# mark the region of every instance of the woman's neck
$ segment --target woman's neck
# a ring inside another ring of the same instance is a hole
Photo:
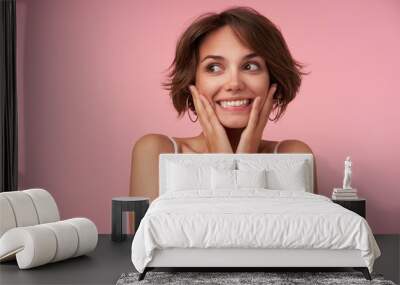
[[[224,127],[226,133],[230,142],[233,152],[234,153],[236,153],[236,150],[240,141],[241,135],[244,129],[245,128],[232,128],[234,129]]]

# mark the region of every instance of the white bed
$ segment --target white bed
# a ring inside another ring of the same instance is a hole
[[[132,245],[132,261],[136,269],[142,273],[140,279],[144,278],[146,271],[156,267],[308,267],[353,267],[361,270],[366,278],[370,279],[374,261],[381,254],[366,220],[354,213],[334,203],[324,196],[313,194],[313,159],[311,154],[160,154],[160,197],[154,200],[136,232]],[[260,185],[260,177],[265,178],[265,186]],[[209,166],[215,167],[210,175]],[[265,173],[259,169],[266,169]]]

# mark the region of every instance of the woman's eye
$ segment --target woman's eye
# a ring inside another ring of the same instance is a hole
[[[222,71],[222,66],[219,64],[214,64],[216,63],[212,64],[211,64],[206,67],[207,71],[213,73],[217,73],[221,71]],[[260,65],[257,63],[251,62],[244,65],[244,69],[250,71],[257,71],[260,69]]]
[[[259,69],[260,68],[259,64],[255,63],[247,63],[245,66],[245,68],[246,70],[255,71]]]
[[[218,72],[222,70],[220,66],[217,64],[211,64],[207,66],[207,71],[212,72]]]

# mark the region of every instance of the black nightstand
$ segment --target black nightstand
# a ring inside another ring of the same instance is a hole
[[[112,200],[112,236],[111,234],[112,241],[121,241],[125,240],[127,236],[123,232],[126,225],[123,220],[123,212],[135,212],[135,229],[137,230],[141,221],[145,214],[149,206],[150,199],[145,197],[113,197]]]
[[[366,218],[366,199],[362,198],[357,198],[359,199],[349,200],[342,200],[332,199],[333,202],[338,204],[345,208],[350,210],[358,214],[364,218]]]

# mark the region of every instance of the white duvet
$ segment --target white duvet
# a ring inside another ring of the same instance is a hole
[[[359,249],[367,267],[372,272],[374,260],[380,256],[380,252],[369,226],[364,218],[334,203],[327,197],[306,192],[296,191],[286,191],[259,189],[242,189],[238,191],[183,191],[166,193],[152,202],[135,235],[132,245],[132,261],[137,271],[142,272],[148,263],[152,260],[154,249],[175,248],[276,248],[337,249]]]

